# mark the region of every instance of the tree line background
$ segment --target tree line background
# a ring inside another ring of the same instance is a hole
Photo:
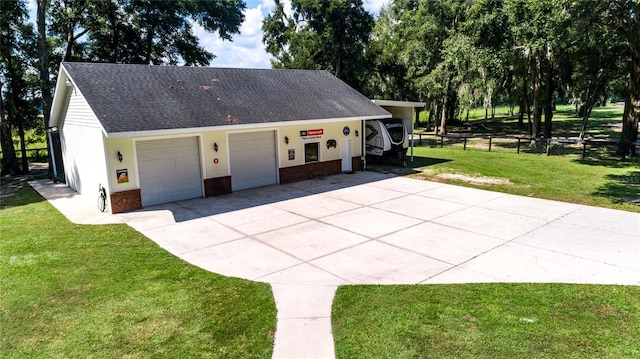
[[[272,68],[325,69],[371,98],[423,101],[428,104],[429,117],[437,124],[440,132],[446,133],[447,125],[462,118],[469,109],[483,105],[487,115],[498,102],[518,111],[520,124],[527,127],[532,138],[553,136],[553,109],[557,100],[571,101],[582,120],[580,138],[584,137],[592,108],[615,97],[625,102],[620,141],[622,145],[638,141],[638,121],[640,114],[640,0],[394,0],[375,17],[364,9],[362,0],[291,0],[290,7],[277,0],[274,9],[263,21],[265,49],[273,56]],[[195,23],[227,40],[239,32],[245,6],[243,0],[37,0],[36,27],[29,21],[26,0],[0,2],[0,141],[2,145],[2,174],[14,174],[26,170],[25,131],[34,129],[44,133],[50,110],[54,80],[61,61],[74,61],[207,66],[214,56],[199,45],[191,27]],[[22,163],[17,162],[12,136],[20,137]]]

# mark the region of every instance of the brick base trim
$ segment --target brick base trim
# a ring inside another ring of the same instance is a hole
[[[364,162],[361,157],[357,156],[359,157],[353,157],[352,160],[352,170],[355,171],[359,171],[363,170],[364,166]]]
[[[228,194],[232,192],[231,183],[231,176],[222,177],[205,179],[204,178],[204,183],[205,197],[208,197],[221,195]]]
[[[109,194],[109,199],[111,207],[111,211],[113,214],[135,210],[142,208],[141,198],[141,194],[140,189],[136,189],[132,190],[112,193]]]
[[[295,182],[323,176],[333,175],[341,173],[341,160],[335,160],[331,161],[328,161],[296,166],[281,168],[279,169],[280,183],[283,184]]]

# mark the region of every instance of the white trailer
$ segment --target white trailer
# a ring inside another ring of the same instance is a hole
[[[407,130],[403,120],[395,117],[390,119],[376,120],[368,120],[365,124],[366,154],[375,160],[405,161],[406,153],[409,146],[409,138]]]

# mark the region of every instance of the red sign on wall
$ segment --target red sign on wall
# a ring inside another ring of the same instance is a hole
[[[323,135],[323,129],[314,129],[310,130],[307,130],[307,136],[314,136]]]

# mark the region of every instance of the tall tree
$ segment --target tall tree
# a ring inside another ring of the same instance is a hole
[[[505,4],[505,10],[509,16],[510,25],[514,35],[514,46],[524,58],[530,59],[530,76],[533,89],[533,123],[531,136],[537,138],[541,136],[550,137],[552,133],[552,121],[555,96],[555,83],[557,63],[558,39],[562,37],[562,32],[566,24],[565,19],[570,16],[567,8],[568,0],[508,0]],[[542,117],[543,112],[545,120],[543,129]]]
[[[369,95],[373,98],[406,100],[411,101],[416,100],[418,96],[412,82],[406,80],[407,73],[406,60],[403,56],[403,52],[404,41],[397,34],[394,30],[396,23],[389,8],[386,6],[381,9],[374,26],[370,42],[366,50],[367,55],[369,58],[368,62],[372,67],[368,75],[368,79],[364,93]]]
[[[622,124],[623,124],[621,139],[623,146],[623,155],[630,150],[630,143],[638,142],[638,125],[640,118],[640,1],[636,0],[616,0],[605,2],[596,2],[595,7],[595,13],[598,14],[599,21],[604,25],[614,30],[627,41],[628,47],[626,52],[629,59],[628,63],[627,84],[625,96],[625,105]]]
[[[199,45],[198,40],[193,34],[192,29],[195,23],[210,32],[217,32],[222,39],[230,40],[232,35],[237,33],[244,18],[243,12],[245,5],[242,0],[211,0],[207,1],[189,0],[178,1],[162,0],[54,0],[51,5],[51,33],[60,38],[65,48],[64,61],[79,60],[124,63],[159,64],[176,64],[182,62],[186,65],[207,65],[215,56]]]
[[[46,26],[46,16],[49,6],[49,0],[37,0],[37,45],[39,62],[38,67],[39,72],[40,90],[42,101],[44,128],[48,127],[52,102],[52,88],[50,76],[50,69],[49,54],[50,50],[48,44]],[[49,176],[52,177],[52,156],[48,156],[49,166]],[[49,141],[49,136],[46,137],[47,148],[51,148]]]
[[[276,0],[276,7],[265,19],[263,25],[264,36],[263,40],[267,50],[275,59],[272,63],[273,67],[290,68],[321,69],[327,70],[357,89],[363,89],[365,80],[366,62],[365,51],[373,25],[373,16],[364,10],[362,0],[292,0],[291,5],[292,14],[288,15],[283,2]]]
[[[626,56],[623,56],[627,47],[624,41],[614,30],[607,27],[592,26],[588,33],[583,30],[592,24],[592,20],[577,16],[568,28],[567,35],[563,40],[563,46],[568,55],[568,63],[570,68],[564,69],[568,78],[564,79],[573,103],[576,107],[576,113],[582,120],[579,138],[584,139],[587,133],[588,121],[594,106],[603,101],[612,82],[624,77]]]
[[[513,72],[512,68],[513,52],[512,36],[508,21],[508,17],[503,10],[504,2],[499,0],[479,0],[473,2],[467,13],[467,18],[463,28],[464,32],[468,34],[477,50],[475,62],[478,75],[471,79],[472,86],[482,97],[485,110],[485,120],[488,116],[488,109],[493,107],[493,98],[502,92],[507,93],[511,90],[513,79]]]
[[[34,77],[30,75],[30,71],[33,67],[33,60],[37,55],[35,51],[36,43],[32,24],[28,23],[25,1],[1,1],[0,6],[1,21],[0,38],[0,76],[2,108],[2,129],[3,165],[2,173],[6,174],[21,171],[28,171],[28,166],[26,150],[25,130],[36,127],[37,113],[37,104],[34,95],[37,84]],[[22,169],[19,169],[13,148],[12,135],[13,128],[17,129],[20,140],[22,156]]]
[[[446,131],[447,120],[455,118],[461,81],[465,76],[459,77],[458,70],[467,71],[469,49],[459,46],[455,40],[447,40],[453,37],[465,41],[465,46],[469,44],[467,37],[459,33],[461,25],[464,21],[465,12],[469,4],[467,1],[421,0],[399,0],[392,3],[389,9],[393,21],[392,37],[400,43],[398,57],[403,62],[406,69],[406,75],[404,80],[412,84],[421,100],[429,103],[435,118],[440,120],[439,126],[440,130]],[[464,58],[456,59],[456,55],[464,55]]]

